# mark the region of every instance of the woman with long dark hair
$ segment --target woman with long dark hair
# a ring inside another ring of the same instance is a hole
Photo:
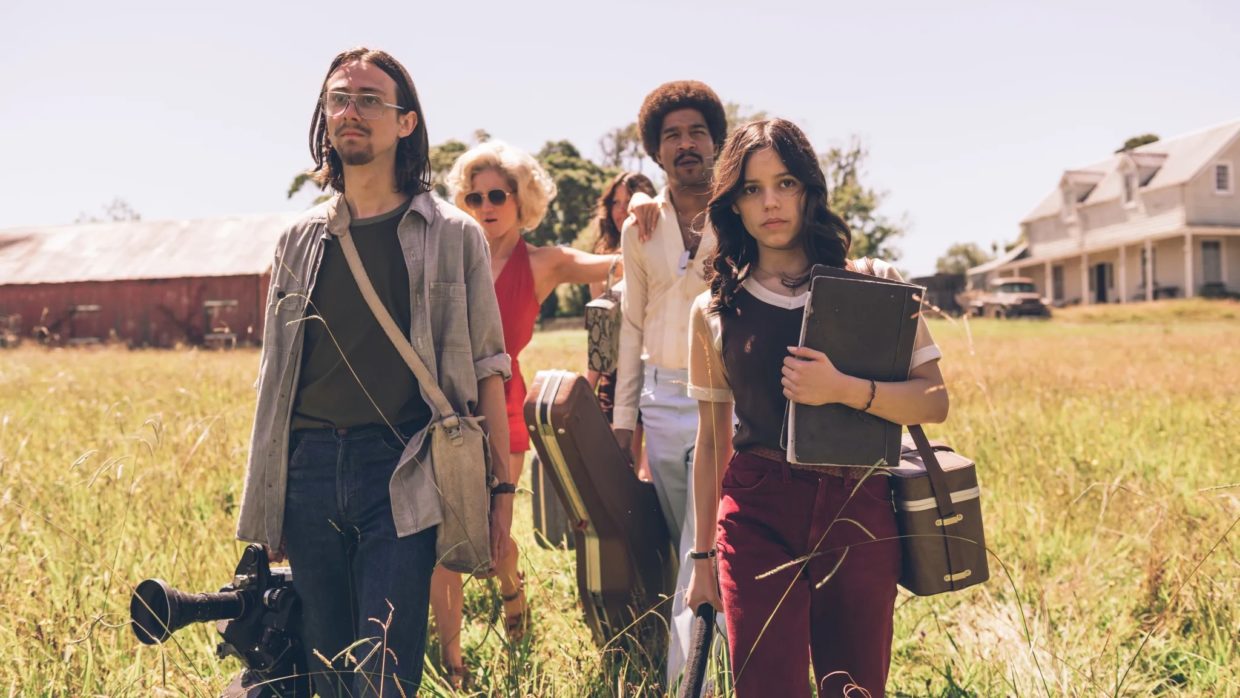
[[[888,670],[900,550],[888,480],[870,469],[789,465],[779,441],[787,400],[810,406],[838,402],[900,424],[936,423],[945,419],[949,403],[937,362],[941,355],[921,319],[907,381],[877,383],[841,373],[823,353],[797,346],[812,265],[847,267],[851,235],[846,223],[828,208],[826,182],[815,152],[799,128],[784,119],[751,122],[730,136],[720,156],[708,214],[718,237],[718,251],[706,261],[710,289],[699,297],[690,314],[689,394],[699,400],[700,421],[693,466],[693,491],[697,529],[687,605],[710,603],[726,613],[736,696],[809,696],[808,665],[811,658],[819,696],[883,695]],[[891,265],[875,260],[858,266],[884,278],[899,279]]]
[[[623,172],[615,176],[605,189],[597,204],[597,217],[598,237],[594,246],[594,254],[617,254],[621,252],[621,230],[630,213],[630,204],[635,194],[644,194],[652,199],[658,194],[653,183],[645,174],[633,172]],[[590,369],[586,374],[590,386],[596,388],[601,407],[610,422],[614,404],[615,382],[615,370],[605,374]],[[605,291],[605,282],[590,283],[591,298],[598,298]],[[613,285],[622,281],[622,275],[617,274],[612,280]],[[640,443],[639,437],[635,434],[634,443]]]

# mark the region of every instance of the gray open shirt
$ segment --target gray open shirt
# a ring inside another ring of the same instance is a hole
[[[505,352],[501,321],[490,269],[489,249],[480,227],[467,214],[427,193],[416,195],[399,224],[397,232],[409,275],[412,313],[409,340],[455,409],[464,414],[477,414],[478,381],[491,375],[510,376],[510,358]],[[290,421],[302,356],[304,315],[327,238],[347,231],[351,218],[342,196],[338,195],[307,212],[282,235],[276,250],[267,305],[258,381],[258,399],[237,532],[238,539],[277,547],[282,541]],[[395,527],[399,536],[410,535],[442,522],[442,514],[423,428],[408,441],[389,485]]]

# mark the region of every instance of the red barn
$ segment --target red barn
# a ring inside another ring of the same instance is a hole
[[[180,344],[258,343],[261,339],[267,290],[275,247],[282,230],[300,214],[289,213],[188,221],[142,221],[80,224],[41,228],[23,228],[0,231],[0,318],[21,316],[15,323],[21,336],[72,345],[118,340],[131,346],[171,347]]]

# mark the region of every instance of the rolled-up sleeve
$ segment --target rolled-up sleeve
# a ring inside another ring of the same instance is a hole
[[[942,359],[942,352],[933,339],[923,316],[919,313],[913,353],[911,357],[910,370],[929,362]],[[872,268],[876,276],[897,281],[904,281],[902,275],[890,264],[881,260],[874,260]]]
[[[625,287],[622,299],[622,321],[616,383],[613,423],[616,428],[633,430],[637,423],[639,402],[643,379],[643,353],[648,280],[643,243],[638,240],[636,222],[628,221],[622,232],[622,250],[625,278]]]
[[[689,378],[687,389],[688,396],[701,402],[731,402],[733,398],[731,387],[724,370],[721,348],[722,339],[720,317],[708,311],[711,296],[708,290],[696,299],[690,311],[689,332],[687,339],[689,346],[688,372]]]
[[[470,340],[476,377],[479,381],[491,375],[501,375],[506,381],[511,375],[511,360],[505,349],[502,325],[498,303],[490,270],[490,256],[482,231],[475,225],[466,225],[464,250],[466,255],[466,289],[469,312],[468,317]]]

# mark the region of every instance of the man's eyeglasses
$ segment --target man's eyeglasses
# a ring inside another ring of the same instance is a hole
[[[498,189],[493,189],[485,193],[486,198],[493,206],[502,206],[512,194],[504,190]],[[476,209],[482,206],[484,194],[480,192],[469,192],[464,198],[465,205],[472,209]]]
[[[385,108],[391,108],[400,111],[406,110],[398,105],[385,103],[380,95],[372,94],[355,94],[339,91],[330,91],[323,97],[323,106],[328,115],[332,117],[338,117],[346,111],[350,103],[354,104],[355,111],[362,119],[371,120],[381,117]]]

